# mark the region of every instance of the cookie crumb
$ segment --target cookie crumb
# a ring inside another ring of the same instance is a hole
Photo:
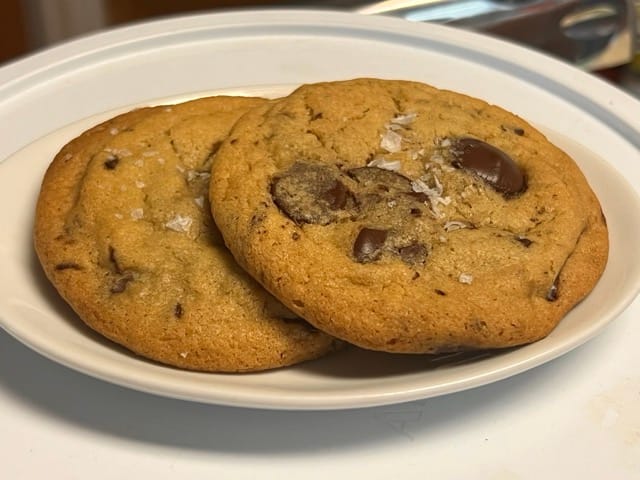
[[[135,220],[139,220],[143,218],[144,214],[144,213],[142,208],[136,208],[132,210],[131,210],[130,214],[131,218]]]

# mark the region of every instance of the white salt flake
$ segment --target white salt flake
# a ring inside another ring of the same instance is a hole
[[[161,157],[159,157],[156,159],[159,164],[163,165],[165,163],[165,159]]]
[[[200,208],[204,208],[204,204],[205,200],[204,196],[199,196],[194,199],[194,201]]]
[[[109,130],[109,132],[110,134],[115,136],[116,135],[119,133],[119,129],[115,127],[114,127]]]
[[[132,210],[131,210],[130,214],[131,218],[135,220],[139,220],[143,218],[144,214],[144,213],[142,208],[136,208]]]
[[[401,166],[401,162],[398,160],[388,160],[380,156],[377,156],[367,164],[367,167],[373,167],[396,172],[400,170]]]
[[[135,183],[136,187],[142,189],[140,188],[144,188],[146,184],[142,181],[140,180],[136,180]]]
[[[401,147],[402,137],[397,133],[391,130],[387,130],[381,137],[380,147],[390,153],[396,153],[401,151]]]
[[[388,207],[390,208],[394,208],[397,204],[398,203],[394,200],[391,200],[387,202]]]
[[[72,157],[73,159],[73,154],[69,153],[67,153],[63,158],[64,161],[67,161],[71,159]]]
[[[187,232],[192,224],[193,221],[191,217],[187,216],[183,216],[177,213],[172,219],[165,223],[165,227],[171,230],[178,232]]]
[[[144,152],[141,154],[145,157],[153,157],[158,155],[159,153],[158,151],[154,150],[148,150]]]
[[[163,111],[168,113],[173,111],[173,108],[171,107],[166,107],[163,109],[165,110]]]
[[[123,219],[123,215],[119,213],[115,213],[114,216],[118,219]]]
[[[404,114],[399,114],[394,117],[391,122],[393,124],[405,126],[410,124],[414,122],[417,117],[417,113],[408,113]]]
[[[470,274],[465,273],[461,273],[458,278],[458,281],[461,283],[470,285],[473,281],[473,276]]]
[[[176,165],[176,167],[175,167],[180,173],[184,173],[185,172],[185,168],[180,165]]]
[[[189,354],[189,352],[181,352],[180,355],[182,358],[187,358],[187,357]]]
[[[469,226],[466,222],[458,221],[448,221],[444,224],[444,228],[446,232],[449,232],[461,229],[468,228]]]
[[[418,179],[411,181],[411,186],[413,191],[419,193],[424,193],[430,197],[437,197],[441,196],[442,192],[442,185],[437,182],[435,187],[429,187],[423,180]]]
[[[138,167],[142,167],[144,166],[144,162],[143,159],[137,159],[134,161],[134,165]]]

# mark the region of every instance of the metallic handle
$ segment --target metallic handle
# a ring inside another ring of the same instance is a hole
[[[355,10],[364,14],[377,14],[398,16],[411,21],[442,23],[485,32],[539,49],[579,65],[588,70],[596,70],[629,63],[634,55],[639,27],[636,22],[636,2],[632,0],[412,0],[385,0],[361,6]]]

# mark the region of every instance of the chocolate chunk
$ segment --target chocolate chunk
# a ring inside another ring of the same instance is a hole
[[[358,262],[362,263],[366,263],[374,261],[378,259],[382,253],[382,248],[387,238],[388,232],[387,230],[368,228],[366,227],[361,229],[353,245],[353,255]]]
[[[446,292],[443,292],[445,291],[438,289],[434,289],[435,293],[441,296],[446,296]]]
[[[513,197],[523,192],[526,188],[526,180],[522,171],[518,166],[507,154],[495,147],[482,141],[470,138],[460,138],[454,143],[453,152],[455,159],[451,164],[457,168],[461,168],[478,176],[493,188],[507,197]]]
[[[427,248],[424,244],[420,243],[413,243],[403,247],[398,248],[398,253],[400,257],[404,262],[409,264],[424,263],[428,254]]]
[[[174,307],[174,312],[173,310],[174,317],[178,318],[178,319],[182,317],[184,312],[183,308],[181,303],[176,303],[176,304]]]
[[[119,158],[113,155],[112,155],[103,162],[104,167],[109,170],[114,170],[118,164],[119,162]]]
[[[525,237],[518,235],[516,237],[515,235],[515,240],[519,242],[523,245],[528,248],[533,242],[533,241]]]
[[[287,170],[274,178],[271,184],[270,192],[274,202],[282,212],[298,224],[306,223],[326,225],[339,219],[343,210],[348,210],[353,204],[353,195],[349,190],[338,178],[340,172],[330,167],[302,162],[296,162]]]

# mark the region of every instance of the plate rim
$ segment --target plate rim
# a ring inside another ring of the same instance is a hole
[[[339,409],[367,407],[416,400],[467,389],[494,382],[537,366],[561,355],[585,342],[594,336],[607,324],[625,310],[637,295],[637,290],[634,294],[630,293],[626,303],[620,305],[617,311],[611,313],[611,319],[600,322],[592,330],[583,341],[567,350],[559,347],[552,358],[546,357],[537,362],[529,362],[519,361],[519,368],[499,368],[492,372],[476,377],[476,382],[468,382],[460,388],[444,391],[439,391],[434,394],[428,395],[423,395],[424,387],[415,389],[402,395],[400,399],[389,398],[381,394],[358,397],[358,401],[347,404],[342,401],[329,401],[324,397],[319,397],[314,401],[303,404],[298,403],[288,398],[283,403],[284,398],[280,397],[280,402],[274,403],[245,399],[239,402],[237,398],[219,398],[213,399],[209,396],[203,398],[196,395],[184,393],[168,392],[161,385],[150,383],[144,388],[138,383],[132,384],[121,379],[117,381],[103,373],[69,361],[65,362],[59,358],[52,358],[51,352],[42,349],[40,345],[33,345],[14,335],[15,331],[8,327],[4,318],[0,317],[0,326],[14,337],[34,350],[56,362],[103,380],[150,393],[188,400],[232,406],[274,409],[300,410]],[[252,16],[267,13],[278,16],[277,10],[254,10],[237,13],[217,13],[184,17],[147,22],[142,25],[151,30],[169,25],[179,25],[184,22],[188,24],[190,19],[201,21],[203,17],[209,18],[214,17],[219,20],[224,17],[243,18],[248,21]],[[76,48],[89,38],[104,41],[109,38],[110,31],[98,34],[55,47],[50,50],[42,52],[31,59],[29,58],[15,64],[9,65],[9,67],[24,66],[34,59],[40,62],[49,55],[59,53],[70,47]],[[327,15],[331,17],[340,17],[340,21],[348,18],[353,20],[355,14],[341,12],[285,10],[288,14],[295,13],[292,17],[311,17],[318,21]],[[378,17],[371,21],[373,17],[357,16],[362,21],[372,30],[378,25],[393,29],[397,28],[400,23],[405,27],[407,22],[401,20]],[[575,73],[573,67],[535,52],[528,53],[542,57],[552,65],[562,69],[568,68],[571,73]],[[599,80],[595,83],[600,88],[611,89],[613,97],[620,94],[625,98],[626,94]],[[634,128],[633,123],[625,122],[625,118],[620,119],[623,125],[626,123],[634,132],[640,131],[640,118],[634,118],[639,125]],[[136,26],[121,27],[117,32],[130,34]],[[451,28],[437,25],[430,25],[438,30],[450,34]],[[0,67],[0,92],[3,87],[2,80],[6,67]],[[464,32],[469,38],[480,37],[485,41],[486,36]],[[494,39],[487,39],[491,42],[497,42],[497,45],[504,46],[505,42]],[[260,18],[259,24],[267,22],[269,18]],[[492,376],[488,382],[481,379],[487,376]],[[616,115],[608,109],[601,107],[611,115]],[[597,102],[587,99],[591,104],[598,106]],[[422,33],[425,37],[429,36],[425,29]],[[640,138],[634,139],[640,145]],[[81,123],[84,118],[73,123]],[[160,99],[149,99],[149,101],[157,101]],[[630,187],[631,190],[637,194],[636,190]],[[102,112],[99,114],[107,114],[110,112]],[[616,132],[624,134],[624,130]],[[519,50],[523,47],[514,46]],[[6,158],[11,158],[16,152]],[[631,97],[631,101],[637,101]],[[514,45],[508,44],[511,48]],[[635,289],[640,288],[639,284]],[[188,25],[183,28],[188,29]],[[2,159],[2,163],[7,159]]]

